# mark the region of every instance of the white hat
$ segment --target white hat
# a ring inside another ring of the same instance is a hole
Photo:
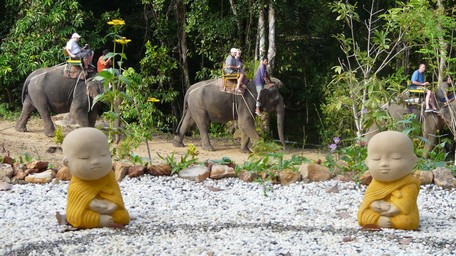
[[[80,38],[81,36],[77,33],[73,33],[71,38]]]
[[[237,49],[235,48],[231,48],[230,53],[236,53],[237,51]]]

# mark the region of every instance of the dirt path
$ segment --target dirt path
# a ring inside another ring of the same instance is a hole
[[[46,137],[43,132],[43,124],[41,119],[36,118],[32,118],[27,125],[28,132],[23,133],[17,132],[14,128],[15,121],[0,121],[0,155],[2,156],[9,152],[10,156],[18,160],[21,155],[23,158],[27,155],[36,160],[42,160],[51,162],[59,167],[63,157],[60,149],[52,153],[47,151],[50,148],[58,146],[53,140],[53,138]],[[228,157],[237,163],[241,163],[248,159],[248,154],[241,153],[239,149],[239,141],[230,139],[211,139],[216,151],[211,152],[202,150],[199,139],[194,139],[187,136],[183,142],[187,144],[191,143],[197,146],[199,153],[198,158],[201,162],[207,159],[219,159],[224,156]],[[158,156],[157,153],[163,156],[170,154],[175,151],[177,155],[184,155],[187,148],[176,148],[171,143],[173,135],[169,134],[167,135],[158,135],[153,137],[152,141],[149,142],[149,146],[153,163],[164,163]],[[285,152],[285,157],[291,157],[291,155],[302,155],[310,159],[316,160],[320,158],[324,158],[324,153],[316,150],[302,149],[290,149]],[[144,143],[132,151],[143,158],[148,156],[146,144]],[[65,135],[75,128],[63,127],[63,132]],[[62,118],[59,116],[55,116],[54,121]]]

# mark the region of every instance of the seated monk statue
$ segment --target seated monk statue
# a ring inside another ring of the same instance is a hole
[[[405,134],[394,131],[386,131],[376,134],[369,142],[366,163],[373,180],[367,188],[357,216],[359,225],[363,226],[368,224],[375,225],[381,228],[391,228],[407,230],[417,230],[419,223],[419,214],[416,201],[419,193],[420,185],[419,181],[411,174],[418,158],[414,154],[412,141]]]
[[[69,133],[64,139],[62,146],[64,159],[63,164],[68,168],[72,175],[68,190],[68,197],[66,213],[67,222],[77,228],[116,227],[122,227],[130,222],[130,216],[125,208],[119,185],[115,179],[114,173],[112,170],[112,161],[107,138],[100,130],[93,128],[86,127],[77,129]]]

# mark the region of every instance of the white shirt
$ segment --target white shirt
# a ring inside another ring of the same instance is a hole
[[[81,49],[77,43],[77,42],[72,39],[70,39],[67,43],[66,48],[71,54],[75,55],[79,53],[80,53]]]

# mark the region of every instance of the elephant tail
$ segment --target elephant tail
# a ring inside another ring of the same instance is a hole
[[[28,86],[30,82],[31,79],[28,77],[24,83],[22,91],[21,99],[21,103],[23,103],[25,100],[25,98],[28,92]]]
[[[188,108],[187,97],[188,99],[189,90],[187,90],[186,95],[185,93],[184,100],[182,116],[178,125],[176,129],[175,134],[178,134],[184,119],[186,113]]]

